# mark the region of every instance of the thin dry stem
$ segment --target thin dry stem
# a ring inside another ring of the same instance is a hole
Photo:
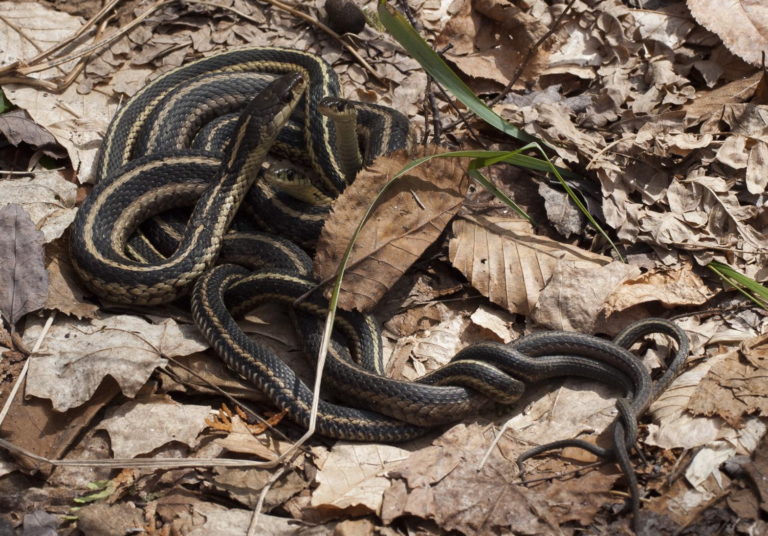
[[[0,426],[1,426],[10,409],[11,406],[26,377],[29,365],[29,358],[38,351],[54,320],[56,315],[56,311],[53,311],[46,321],[38,338],[19,375],[8,397],[4,406],[0,412]]]

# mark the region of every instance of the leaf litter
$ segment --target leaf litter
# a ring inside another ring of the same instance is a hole
[[[757,523],[765,506],[746,483],[761,472],[766,405],[763,378],[766,317],[720,286],[701,266],[717,259],[760,281],[766,281],[766,81],[758,68],[765,22],[756,1],[742,0],[725,17],[707,1],[669,2],[594,0],[566,3],[420,0],[408,2],[427,37],[459,73],[477,94],[497,94],[511,82],[514,89],[493,107],[509,121],[550,144],[562,164],[597,179],[597,214],[627,249],[628,265],[611,259],[561,193],[537,178],[500,171],[489,175],[535,216],[536,228],[512,218],[493,200],[466,192],[458,171],[447,210],[428,191],[454,174],[429,170],[419,177],[426,190],[409,184],[400,193],[415,204],[400,214],[434,214],[415,223],[434,227],[429,239],[389,230],[369,238],[409,253],[396,255],[361,242],[357,278],[373,283],[350,288],[348,306],[370,309],[385,323],[392,374],[411,379],[446,362],[458,349],[476,340],[510,340],[534,326],[611,334],[634,319],[652,315],[688,314],[679,321],[692,338],[692,364],[653,405],[641,447],[667,473],[684,475],[669,485],[647,469],[640,476],[655,496],[646,507],[666,521],[696,529],[707,519],[707,507],[733,491],[726,504],[742,524]],[[1,428],[13,443],[53,458],[92,451],[107,455],[217,456],[226,451],[265,457],[288,444],[256,437],[236,416],[229,431],[207,427],[214,389],[198,387],[200,374],[235,394],[239,387],[205,365],[204,347],[186,321],[108,310],[92,301],[69,272],[65,232],[83,195],[103,132],[117,107],[149,80],[197,56],[248,43],[314,50],[336,66],[348,97],[398,107],[423,134],[437,111],[447,126],[456,115],[441,93],[429,105],[425,73],[388,36],[368,26],[356,44],[386,83],[381,87],[334,41],[272,6],[235,1],[220,9],[198,2],[164,6],[91,60],[75,82],[61,93],[2,82],[5,96],[32,119],[15,140],[39,148],[54,140],[68,151],[71,173],[35,170],[30,177],[2,176],[2,202],[23,206],[43,239],[50,290],[28,309],[10,309],[29,347],[45,323],[31,311],[41,308],[60,311],[38,354],[31,357],[24,398],[17,395]],[[433,529],[467,534],[530,533],[571,534],[588,525],[595,533],[612,534],[624,528],[608,524],[619,476],[611,467],[526,488],[516,484],[515,457],[530,446],[579,434],[599,444],[616,413],[611,392],[571,379],[559,388],[543,387],[528,394],[511,415],[487,414],[411,445],[344,444],[312,447],[270,495],[259,525],[268,534],[341,530],[387,531],[428,522]],[[122,533],[143,523],[187,534],[244,533],[259,494],[271,477],[270,471],[251,469],[171,471],[175,478],[153,480],[151,470],[139,475],[133,496],[117,485],[109,501],[92,503],[78,513],[78,527],[87,534],[107,525]],[[1,65],[32,57],[78,30],[84,21],[47,4],[2,2]],[[528,461],[529,476],[562,474],[593,460],[568,450],[563,459],[546,457]],[[360,205],[377,189],[372,179],[361,178],[336,208],[340,229],[359,219],[348,198]],[[47,483],[47,512],[66,513],[51,497],[79,480],[59,467]],[[28,460],[0,456],[0,489],[22,493],[11,484]],[[115,19],[123,26],[148,11],[147,3],[120,2]],[[474,144],[463,124],[448,134],[449,143]],[[364,172],[385,177],[403,167],[400,159]],[[508,419],[508,427],[481,468],[496,427]],[[42,81],[65,75],[73,62],[33,76]],[[720,465],[752,455],[742,471],[723,473]],[[0,402],[5,402],[17,371],[0,382]],[[16,511],[33,514],[31,494],[26,490]],[[338,258],[338,251],[322,245],[317,258]],[[226,505],[205,495],[210,488],[227,495]],[[304,3],[312,15],[322,15],[322,1]],[[382,208],[378,232],[397,209]],[[192,366],[190,373],[167,360],[175,355]],[[37,526],[31,517],[11,519],[29,530]],[[0,121],[9,128],[23,116],[18,112]],[[328,226],[328,243],[346,245]],[[487,255],[465,253],[492,242]],[[504,262],[481,262],[501,252]],[[390,274],[373,267],[392,266]]]

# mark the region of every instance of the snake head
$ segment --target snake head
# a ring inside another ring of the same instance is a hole
[[[306,90],[307,83],[300,73],[290,73],[278,78],[265,87],[260,93],[253,98],[240,115],[234,134],[225,150],[222,162],[226,165],[225,172],[237,174],[244,170],[251,173],[258,169],[275,140]]]

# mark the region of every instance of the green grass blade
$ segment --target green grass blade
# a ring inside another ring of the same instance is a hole
[[[472,91],[431,48],[399,12],[387,4],[386,0],[379,0],[378,13],[381,21],[388,31],[431,76],[470,110],[489,124],[508,135],[524,143],[531,143],[539,140],[507,122],[483,103]]]
[[[489,152],[484,156],[477,156],[474,164],[476,168],[488,166],[503,162],[526,168],[541,169],[553,173],[572,201],[583,214],[593,227],[610,245],[620,260],[625,261],[617,246],[564,179],[555,165],[550,161],[542,147],[535,142],[515,151],[506,152]],[[528,150],[536,150],[542,155],[543,161],[520,153]]]
[[[507,196],[504,192],[500,190],[488,179],[476,169],[472,169],[471,165],[468,171],[469,176],[484,187],[488,191],[511,208],[521,216],[530,222],[532,221],[531,217],[513,200]]]
[[[768,288],[754,280],[748,277],[726,264],[716,261],[712,261],[706,266],[727,283],[732,286],[761,308],[768,310]]]
[[[13,105],[8,101],[4,93],[0,87],[0,113],[3,113],[8,111],[12,109]]]

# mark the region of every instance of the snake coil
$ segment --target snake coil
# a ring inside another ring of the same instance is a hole
[[[271,349],[247,337],[234,319],[264,301],[291,303],[313,287],[309,257],[292,242],[269,234],[251,232],[254,223],[241,222],[236,232],[229,228],[241,205],[261,226],[310,245],[329,208],[306,202],[269,183],[263,164],[273,146],[292,159],[305,159],[315,176],[316,198],[335,197],[354,177],[359,168],[376,157],[407,145],[408,119],[390,108],[340,99],[337,76],[328,64],[310,53],[270,47],[255,47],[211,56],[163,74],[137,93],[115,116],[108,129],[96,167],[97,185],[79,210],[71,236],[71,256],[76,270],[91,289],[108,300],[138,305],[169,302],[193,289],[191,303],[194,320],[226,365],[252,382],[295,421],[305,427],[309,423],[312,392]],[[475,412],[490,399],[506,405],[517,401],[528,383],[559,376],[579,376],[616,386],[621,392],[611,449],[602,449],[578,440],[561,441],[529,451],[523,458],[560,446],[577,445],[605,458],[615,458],[630,481],[633,511],[638,509],[639,497],[628,451],[637,438],[636,420],[681,369],[688,351],[686,335],[666,320],[650,319],[632,324],[612,342],[592,336],[561,332],[538,332],[507,345],[483,343],[464,348],[449,364],[414,382],[398,381],[383,375],[380,333],[370,316],[341,312],[336,324],[343,337],[333,339],[327,371],[333,390],[363,409],[321,401],[316,430],[331,437],[361,440],[402,441],[422,434],[431,426],[457,421]],[[628,348],[648,333],[665,333],[677,343],[677,350],[661,379],[654,381]],[[326,314],[327,302],[313,294],[298,305],[295,321],[310,354],[317,354],[319,342],[318,317]],[[267,268],[256,272],[234,264],[215,264],[220,257],[250,265],[266,260]],[[191,215],[178,215],[179,207],[191,207]],[[152,228],[159,238],[147,238]]]

